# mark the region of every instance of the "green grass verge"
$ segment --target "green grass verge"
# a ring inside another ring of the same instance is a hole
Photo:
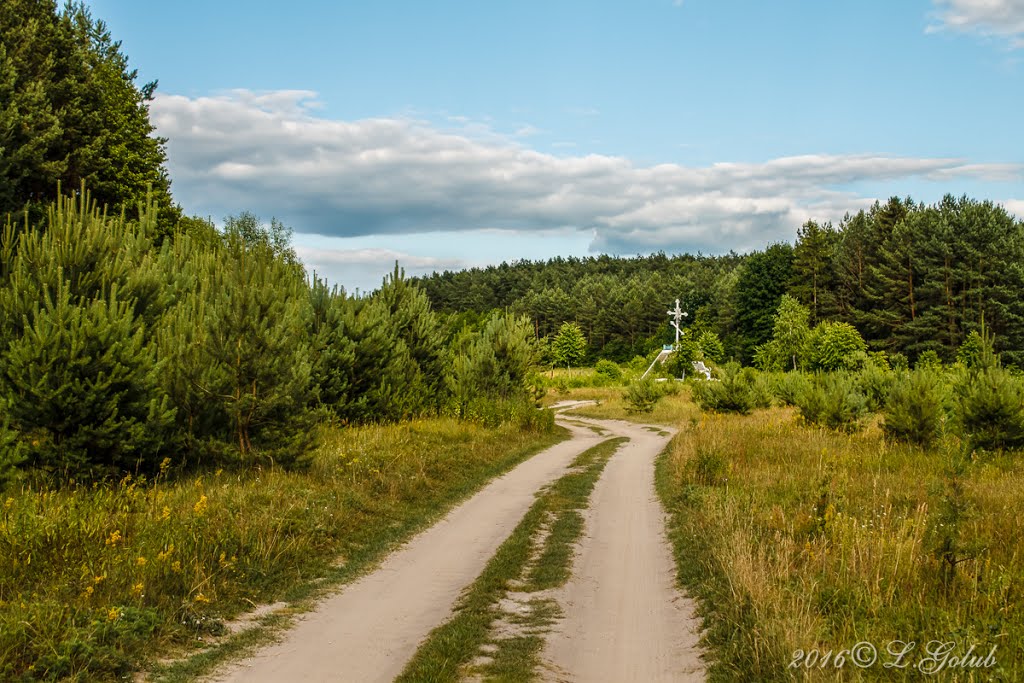
[[[582,519],[577,511],[586,507],[590,493],[609,459],[628,438],[620,437],[605,441],[579,455],[573,462],[573,469],[541,493],[507,540],[501,545],[482,573],[459,600],[453,618],[433,631],[397,680],[402,683],[459,681],[464,666],[480,653],[481,646],[488,642],[497,647],[492,662],[480,671],[485,679],[507,681],[532,681],[543,641],[538,635],[530,635],[489,641],[491,624],[500,614],[496,605],[508,589],[511,581],[521,578],[530,560],[532,540],[546,520],[554,515],[549,535],[535,567],[522,590],[531,592],[560,584],[568,578],[572,555],[572,546],[582,530]],[[539,600],[526,620],[528,626],[540,627],[551,621],[557,608],[550,600]],[[561,521],[576,518],[580,521]]]
[[[0,680],[118,680],[147,665],[170,680],[187,680],[268,637],[268,633],[288,620],[282,616],[263,619],[256,631],[228,637],[223,624],[259,604],[286,600],[302,610],[321,589],[354,578],[396,546],[497,475],[568,435],[560,429],[550,433],[526,432],[512,426],[491,429],[450,419],[428,419],[396,425],[327,429],[309,471],[260,470],[210,473],[186,479],[146,482],[127,479],[118,485],[54,491],[11,491],[0,506]],[[155,657],[186,657],[171,666],[155,666]],[[211,645],[215,646],[190,659],[188,655]]]

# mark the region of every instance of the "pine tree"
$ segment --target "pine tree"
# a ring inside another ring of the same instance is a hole
[[[314,399],[307,331],[310,303],[301,269],[279,256],[267,241],[248,242],[242,234],[228,231],[222,248],[200,252],[195,258],[199,285],[190,309],[184,309],[181,329],[193,329],[198,352],[191,379],[205,404],[200,410],[210,416],[205,422],[216,438],[234,444],[236,456],[243,462],[265,459],[272,463],[295,464],[304,454],[310,442],[311,408]]]
[[[876,348],[901,351],[913,357],[932,345],[938,346],[930,334],[923,338],[917,334],[916,322],[921,313],[920,289],[928,267],[921,252],[922,234],[927,230],[928,218],[922,215],[922,211],[912,212],[889,230],[888,237],[878,247],[877,260],[870,266],[871,278],[868,290],[874,302],[872,309],[862,312],[863,319],[867,322],[868,328],[876,332]]]
[[[471,404],[477,399],[523,402],[531,398],[532,379],[535,372],[538,355],[537,343],[533,337],[530,321],[525,316],[515,317],[496,314],[490,317],[479,334],[465,333],[455,344],[449,381],[460,415],[466,416]]]
[[[709,330],[705,330],[698,338],[698,344],[705,359],[716,364],[723,362],[725,354],[723,345],[717,334]]]
[[[396,262],[394,271],[385,281],[375,296],[387,310],[391,327],[396,337],[403,341],[425,385],[416,397],[421,404],[414,409],[418,412],[429,407],[438,409],[443,401],[445,385],[444,377],[446,362],[442,327],[425,293],[406,278],[404,272]]]
[[[6,406],[11,426],[19,434],[30,465],[54,473],[74,477],[153,469],[158,462],[174,412],[158,386],[162,369],[141,307],[157,308],[150,245],[138,224],[106,219],[91,207],[84,192],[77,202],[63,199],[50,209],[46,231],[27,228],[15,237],[11,225],[4,231],[4,257],[7,285],[0,290],[0,341],[5,351],[0,357],[0,405]]]
[[[343,417],[349,396],[352,368],[355,362],[355,343],[347,336],[346,321],[346,297],[343,289],[336,287],[332,288],[314,274],[310,289],[311,313],[308,332],[311,344],[312,382],[317,391],[318,402],[336,416]]]
[[[165,168],[164,140],[154,136],[148,108],[157,84],[135,85],[136,75],[102,21],[94,20],[84,3],[70,3],[60,12],[53,0],[5,0],[0,9],[0,214],[30,208],[34,221],[42,217],[46,202],[58,196],[58,181],[73,189],[86,181],[96,201],[114,212],[127,211],[133,214],[152,190],[152,200],[159,209],[160,238],[169,233],[180,215],[169,194],[169,181]]]
[[[820,225],[814,221],[808,221],[798,231],[797,243],[793,251],[792,282],[788,292],[808,307],[810,314],[810,323],[812,327],[822,320],[830,319],[838,313],[838,307],[835,299],[837,284],[833,263],[835,243],[838,235],[832,228],[831,224]]]
[[[792,275],[793,248],[787,244],[773,244],[763,252],[756,252],[749,257],[741,270],[735,289],[736,312],[742,357],[747,360],[751,359],[755,348],[769,340],[772,334],[773,318]]]
[[[350,388],[345,414],[348,419],[359,422],[389,422],[415,415],[422,407],[422,395],[425,385],[420,368],[413,359],[405,342],[396,335],[387,304],[377,296],[366,300],[350,300],[346,309],[345,328],[354,345],[354,361],[347,381]]]
[[[903,374],[894,384],[884,406],[884,420],[882,427],[887,438],[899,441],[906,441],[928,449],[941,435],[946,416],[947,392],[939,374],[929,369],[919,369],[907,374]]]
[[[0,6],[0,214],[20,209],[28,202],[40,202],[51,195],[63,173],[64,165],[53,151],[60,143],[62,132],[58,108],[52,100],[52,86],[57,68],[55,50],[59,35],[56,3],[37,0],[5,0]]]

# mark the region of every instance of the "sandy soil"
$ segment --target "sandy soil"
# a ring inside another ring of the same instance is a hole
[[[534,456],[491,483],[435,525],[389,556],[378,569],[349,585],[320,604],[316,610],[303,616],[283,640],[228,668],[212,680],[250,683],[292,681],[340,681],[365,683],[393,680],[403,669],[429,631],[448,619],[459,593],[477,577],[489,559],[522,518],[539,488],[561,475],[576,456],[602,439],[590,430],[568,425],[575,437]]]
[[[610,459],[592,494],[590,507],[585,516],[585,532],[574,559],[572,579],[555,595],[565,615],[548,636],[544,653],[547,680],[594,683],[704,681],[704,667],[698,655],[699,625],[692,602],[677,591],[674,584],[675,569],[665,534],[664,512],[654,490],[654,461],[670,438],[623,421],[579,419],[631,439]]]

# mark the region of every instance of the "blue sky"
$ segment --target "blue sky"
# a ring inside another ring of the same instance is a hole
[[[160,79],[151,117],[168,144],[173,191],[186,210],[218,220],[246,209],[294,227],[296,247],[307,264],[348,288],[373,289],[396,258],[411,272],[571,254],[749,250],[792,237],[805,219],[832,220],[894,194],[932,203],[948,192],[992,199],[1024,217],[1024,0],[734,2],[695,0],[459,2],[235,2],[90,0],[95,15],[106,21],[143,80]]]

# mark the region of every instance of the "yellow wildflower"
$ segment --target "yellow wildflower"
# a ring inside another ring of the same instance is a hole
[[[119,610],[115,607],[110,609],[107,614],[107,619],[110,621],[114,621],[118,619],[121,615]]]
[[[106,574],[102,575],[99,575],[94,577],[93,581],[95,585],[99,585],[101,583],[107,578]]]
[[[114,530],[106,540],[106,545],[109,546],[115,545],[122,540],[122,535],[120,530]]]
[[[163,521],[169,519],[171,512],[168,506],[164,506],[161,515],[160,520]]]
[[[193,507],[194,512],[197,516],[201,516],[206,513],[207,507],[207,498],[204,493]]]
[[[141,596],[143,592],[144,588],[144,584],[142,582],[138,582],[131,588],[131,593],[136,596]]]
[[[166,560],[173,553],[175,548],[174,544],[171,544],[168,548],[161,552],[157,556],[157,560],[162,562]]]
[[[145,566],[147,563],[147,559],[143,556],[139,556],[136,561],[136,566],[141,567]]]
[[[91,597],[94,593],[94,589],[91,585],[86,587],[82,594],[83,597],[87,599]]]
[[[204,594],[200,592],[194,597],[194,602],[199,603],[205,604],[210,602],[209,598],[207,598]]]
[[[171,566],[172,571],[175,573],[180,573],[181,571],[181,565],[180,561],[174,561]]]

